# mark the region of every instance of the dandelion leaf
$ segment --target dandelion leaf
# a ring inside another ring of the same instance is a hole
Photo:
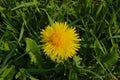
[[[41,61],[41,56],[39,48],[36,42],[30,38],[26,38],[25,41],[26,39],[26,51],[29,55],[30,56],[31,62],[35,63],[39,63],[40,65]]]

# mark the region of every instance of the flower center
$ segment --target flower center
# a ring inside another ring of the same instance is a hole
[[[52,45],[57,46],[61,46],[62,44],[62,38],[61,34],[53,34],[51,38],[51,41]]]

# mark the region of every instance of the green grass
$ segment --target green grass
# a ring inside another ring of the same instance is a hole
[[[120,1],[118,0],[0,0],[0,80],[119,80],[120,78],[120,23],[120,5],[119,7]],[[45,28],[45,26],[52,24],[53,21],[63,22],[67,22],[70,26],[74,26],[79,34],[81,39],[82,39],[80,43],[81,47],[77,55],[67,61],[63,63],[57,63],[50,60],[50,58],[44,55],[40,45],[41,45],[40,40],[41,39],[40,35],[40,31]]]

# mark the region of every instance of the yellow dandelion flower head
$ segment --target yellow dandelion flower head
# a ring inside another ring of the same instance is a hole
[[[76,53],[76,52],[78,49],[79,47],[80,49],[80,44],[78,43],[80,40],[78,34],[76,32],[75,28],[70,27],[65,23],[63,23],[55,22],[52,26],[48,25],[45,29],[44,31],[43,29],[41,33],[42,39],[41,41],[44,42],[42,45],[43,50],[46,55],[47,55],[54,61],[56,60],[57,62],[61,61],[60,62],[68,59],[69,58],[73,57]]]

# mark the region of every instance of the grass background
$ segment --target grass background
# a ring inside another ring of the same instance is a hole
[[[120,56],[119,58],[120,52],[120,5],[119,7],[120,1],[118,0],[0,0],[0,80],[119,80],[120,78]],[[82,39],[80,43],[81,47],[77,55],[67,61],[63,63],[57,63],[50,60],[49,57],[45,56],[42,51],[40,45],[40,31],[45,28],[45,26],[49,25],[52,21],[67,22],[69,26],[74,26],[79,34],[81,39]]]

